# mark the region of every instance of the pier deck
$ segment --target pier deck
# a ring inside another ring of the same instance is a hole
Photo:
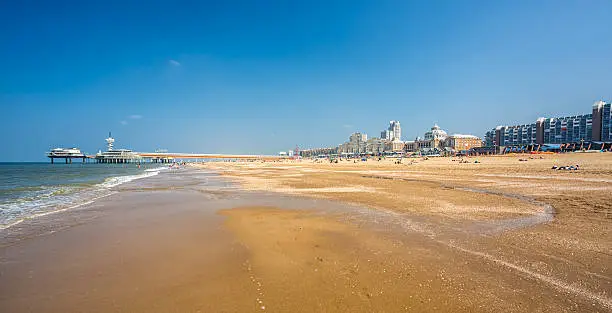
[[[65,163],[67,164],[71,164],[73,159],[82,159],[82,163],[85,163],[88,156],[82,155],[80,156],[48,156],[50,159],[52,164],[54,164],[54,160],[57,159],[65,159]]]
[[[177,160],[208,160],[212,159],[241,160],[263,160],[268,161],[286,159],[286,156],[254,155],[215,154],[172,153],[131,152],[128,154],[106,155],[84,155],[62,156],[56,156],[48,155],[53,165],[56,159],[65,159],[65,163],[69,164],[73,163],[73,159],[81,159],[84,164],[88,158],[94,160],[97,163],[114,164],[137,163],[171,163]]]
[[[287,157],[278,156],[262,155],[245,155],[223,154],[204,154],[182,153],[155,153],[141,152],[143,153],[136,153],[143,158],[155,160],[156,159],[174,159],[172,160],[181,159],[181,160],[188,159],[226,159],[259,160],[279,160]]]

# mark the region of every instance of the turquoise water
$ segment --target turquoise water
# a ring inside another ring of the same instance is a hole
[[[98,198],[107,196],[113,193],[112,188],[128,181],[158,174],[160,169],[159,165],[138,168],[136,164],[113,165],[109,164],[80,164],[18,163],[0,163],[0,230],[16,225],[26,219],[42,216],[61,211],[90,202]]]

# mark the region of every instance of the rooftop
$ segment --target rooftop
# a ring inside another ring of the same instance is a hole
[[[458,134],[455,134],[451,135],[451,137],[458,138],[467,138],[476,139],[480,139],[479,137],[472,135]]]

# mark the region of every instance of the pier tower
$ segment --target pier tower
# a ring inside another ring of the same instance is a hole
[[[107,151],[99,151],[95,156],[97,163],[111,163],[115,164],[130,163],[139,163],[142,161],[142,157],[138,154],[128,149],[115,149],[114,146],[115,139],[114,139],[109,131],[109,137],[105,139],[107,146]]]
[[[109,133],[109,137],[104,140],[107,142],[107,151],[112,151],[113,149],[113,145],[115,140],[112,136],[110,131]]]

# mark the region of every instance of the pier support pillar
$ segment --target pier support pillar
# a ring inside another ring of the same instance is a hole
[[[68,158],[65,158],[65,163],[68,164]]]
[[[51,160],[51,164],[54,164],[54,158],[50,158]]]

